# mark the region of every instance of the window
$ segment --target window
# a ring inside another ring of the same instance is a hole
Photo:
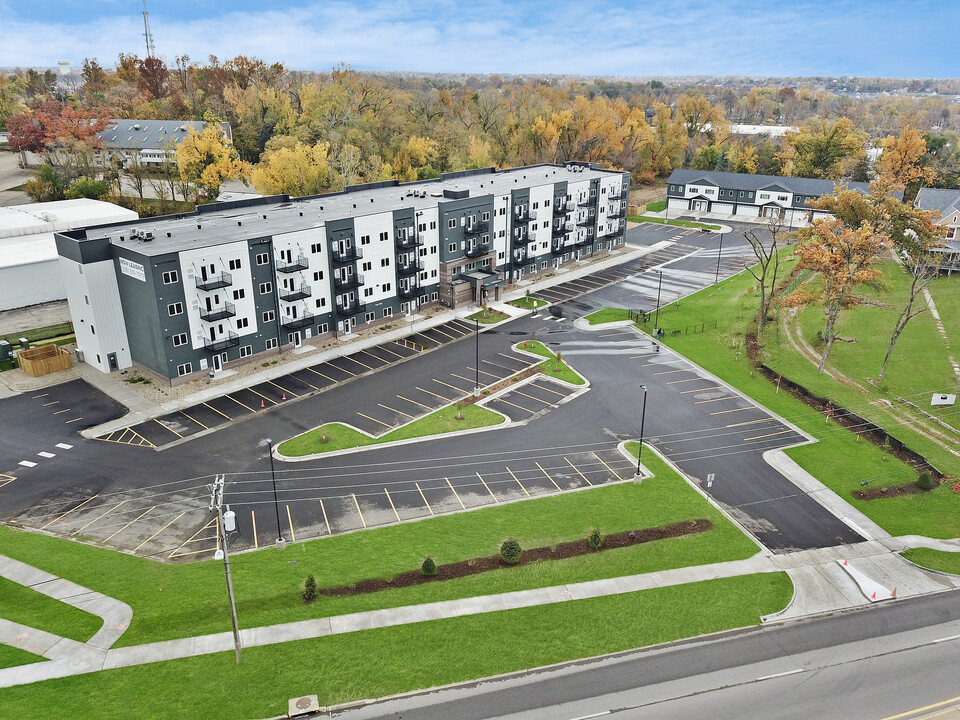
[[[173,284],[178,282],[178,271],[167,271],[162,274],[162,280],[163,284]]]
[[[448,246],[448,252],[453,253],[457,251],[457,247],[456,243],[450,243]]]
[[[705,189],[705,194],[709,195],[713,195],[715,192],[715,190],[713,189]]]
[[[235,301],[245,298],[245,289],[241,288],[233,291],[233,298]]]
[[[183,313],[183,306],[182,302],[175,302],[167,306],[169,316],[175,316]]]
[[[262,312],[262,322],[267,323],[275,321],[275,312],[272,310],[268,311]]]
[[[228,265],[229,270],[232,271],[237,270],[241,268],[241,259],[232,259],[234,260],[229,260]]]
[[[91,324],[90,328],[91,330],[91,334],[94,335],[96,334],[94,325]]]
[[[268,294],[272,292],[272,282],[259,283],[259,290],[260,294]]]
[[[544,202],[544,206],[545,208],[550,207],[551,203],[551,202],[549,199]]]
[[[269,263],[269,257],[268,253],[262,253],[256,255],[256,264],[259,266],[265,265]]]
[[[532,206],[532,209],[535,210],[539,209],[539,202],[534,202]]]
[[[317,271],[313,273],[313,280],[316,281],[322,281],[324,276],[324,274],[322,270],[321,271]]]
[[[174,347],[179,347],[187,344],[188,340],[187,333],[180,333],[172,336],[172,343]]]
[[[390,259],[388,258],[382,258],[381,261],[381,267],[389,267],[390,265]]]
[[[432,246],[430,249],[430,254],[437,254],[437,250],[438,250],[437,246]]]
[[[431,271],[431,277],[435,278],[438,274],[438,270],[435,269]]]
[[[547,228],[549,227],[549,221],[544,221],[542,224],[542,228],[546,229]]]
[[[277,338],[273,337],[275,338],[270,338],[266,340],[265,345],[265,349],[268,350],[277,348],[278,342]]]
[[[484,244],[488,244],[490,239],[489,235],[488,234],[484,234],[481,238],[481,243]]]
[[[418,232],[422,232],[426,231],[426,225],[425,223],[421,223],[419,224],[418,225]]]
[[[89,306],[90,305],[89,298],[87,295],[84,295],[85,304]]]
[[[318,327],[318,331],[317,329],[318,334],[323,334],[328,332],[329,328],[327,323],[321,323]]]
[[[239,357],[244,358],[249,357],[252,353],[252,345],[244,346],[239,348]]]
[[[421,257],[425,257],[428,253],[427,249],[425,248],[421,248],[418,252],[418,256]]]
[[[590,197],[592,198],[596,197],[596,190],[595,188],[591,188],[590,193]]]
[[[362,245],[366,245],[370,244],[370,236],[368,235],[362,235],[360,239],[360,244]]]
[[[456,220],[454,219],[449,219],[448,222],[448,229],[452,229],[456,227]]]
[[[432,295],[431,299],[435,301],[438,300],[439,295],[438,292],[433,292]]]
[[[391,317],[393,314],[393,308],[389,307],[387,307],[382,309],[382,317],[386,318],[387,317]]]
[[[319,308],[325,307],[326,303],[326,299],[324,298],[318,298],[315,303],[316,307]]]
[[[742,198],[744,197],[744,191],[739,191],[739,197]]]
[[[370,297],[374,294],[374,289],[372,287],[368,287],[363,289],[363,296],[366,297]]]
[[[362,270],[366,272],[366,271],[370,271],[372,268],[372,261],[366,261],[362,263]]]
[[[383,242],[387,240],[389,236],[389,232],[381,232],[379,235],[379,239],[382,243]]]
[[[391,283],[384,283],[382,286],[382,291],[385,292],[390,292],[391,290]]]
[[[436,221],[431,221],[430,224],[430,228],[431,230],[435,230],[437,229],[437,225]]]
[[[192,371],[192,363],[188,362],[177,366],[177,374],[181,377],[191,373]]]
[[[778,195],[777,199],[779,200],[777,201],[785,202],[788,200],[788,196],[784,195]]]
[[[762,193],[759,195],[759,199],[763,200],[771,198],[769,197],[771,196],[767,193]]]
[[[502,216],[506,214],[506,209],[505,207],[501,207],[498,211],[498,215],[500,215]]]
[[[249,318],[238,318],[236,325],[238,330],[246,328],[249,326]]]
[[[481,217],[483,222],[484,221],[489,221],[490,217],[490,213],[488,212],[483,212]]]
[[[369,323],[375,321],[376,317],[376,316],[375,312],[369,312],[365,313],[365,322]]]
[[[601,195],[606,194],[606,187],[602,187],[601,190]]]
[[[322,244],[318,243],[314,243],[316,244],[311,244],[311,253],[316,254],[318,254],[322,252]]]

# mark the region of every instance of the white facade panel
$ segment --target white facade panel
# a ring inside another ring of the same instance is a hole
[[[0,268],[0,311],[60,300],[67,296],[61,279],[59,259],[55,258],[50,260]]]
[[[391,212],[355,217],[354,223],[357,242],[364,255],[358,264],[365,284],[357,289],[358,295],[364,303],[375,303],[396,296],[395,238],[394,237],[393,216]]]
[[[109,355],[116,353],[117,369],[129,368],[132,363],[116,277],[114,263],[110,260],[82,265],[65,258],[60,258],[60,271],[63,278],[75,331],[78,349],[83,353],[85,361],[105,373],[110,373]]]

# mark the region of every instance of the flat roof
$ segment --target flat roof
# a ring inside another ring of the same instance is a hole
[[[489,195],[508,195],[511,191],[550,182],[593,180],[623,173],[618,170],[605,170],[583,165],[561,165],[544,164],[496,171],[482,170],[469,174],[452,173],[436,180],[375,187],[357,186],[344,192],[305,198],[286,199],[282,196],[262,200],[260,204],[239,207],[228,203],[224,209],[215,209],[216,205],[203,207],[202,211],[181,216],[140,220],[98,228],[87,228],[87,238],[108,237],[113,244],[133,247],[142,255],[155,256],[249,239],[320,227],[327,221],[409,209],[422,211],[456,199],[443,196],[444,190],[467,191],[472,198]],[[130,238],[134,229],[141,233],[153,232],[154,240],[147,242]]]
[[[6,238],[28,236],[39,233],[49,233],[87,226],[134,220],[138,218],[138,213],[111,203],[89,199],[68,200],[0,207],[0,238]]]

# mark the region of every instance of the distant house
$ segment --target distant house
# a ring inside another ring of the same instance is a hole
[[[941,256],[940,268],[950,274],[955,270],[960,271],[960,189],[949,189],[921,188],[913,204],[920,209],[939,212],[941,218],[936,223],[947,228],[944,246],[934,251]]]

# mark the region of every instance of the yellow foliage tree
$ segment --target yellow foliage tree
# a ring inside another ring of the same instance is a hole
[[[208,198],[214,199],[218,196],[221,184],[227,180],[241,180],[246,186],[252,165],[239,159],[238,154],[227,139],[218,120],[214,118],[207,118],[207,124],[200,133],[192,129],[176,149],[176,160],[181,180],[198,186]]]
[[[257,191],[265,195],[286,194],[298,197],[319,194],[327,187],[330,179],[329,144],[323,141],[311,146],[298,142],[287,142],[281,144],[275,144],[265,152],[262,160],[253,168],[252,181]]]
[[[876,167],[880,174],[891,178],[897,183],[906,186],[913,184],[933,182],[936,174],[934,168],[921,166],[921,159],[927,151],[926,143],[922,135],[915,128],[907,127],[902,130],[899,136],[888,136],[883,143],[884,151]]]
[[[410,136],[401,146],[394,158],[392,165],[395,177],[402,182],[418,180],[418,170],[428,165],[436,158],[437,152],[436,143],[431,139],[419,136]]]

